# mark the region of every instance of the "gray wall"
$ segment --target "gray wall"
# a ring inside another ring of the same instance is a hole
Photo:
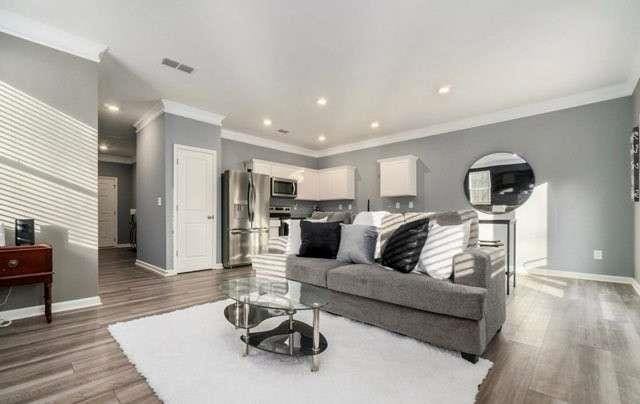
[[[235,141],[228,139],[221,139],[222,161],[222,170],[244,170],[243,163],[253,158],[293,165],[302,167],[317,168],[318,160],[312,157],[295,154]],[[310,215],[316,203],[309,201],[296,201],[291,199],[281,198],[272,198],[271,203],[274,206],[288,206],[292,207],[292,215],[295,217],[301,217]]]
[[[118,224],[117,222],[118,230],[117,239],[119,244],[128,244],[130,241],[129,229],[130,209],[135,209],[134,179],[133,164],[128,164],[100,161],[98,165],[98,176],[116,177],[118,182],[118,193],[117,198],[118,202]]]
[[[511,151],[522,155],[534,168],[537,184],[548,183],[547,221],[548,265],[551,269],[625,276],[633,276],[633,223],[630,219],[633,214],[633,205],[628,195],[630,183],[628,168],[628,138],[631,125],[631,99],[627,97],[555,112],[434,136],[321,158],[319,168],[348,164],[357,166],[356,186],[357,208],[364,211],[367,198],[372,198],[372,209],[384,209],[397,200],[402,202],[401,210],[406,210],[409,198],[380,199],[377,159],[408,154],[415,154],[421,161],[419,195],[413,199],[416,206],[414,210],[449,210],[469,207],[462,191],[462,184],[468,165],[482,155],[496,151]],[[593,249],[604,249],[606,259],[596,262],[592,257]],[[320,205],[326,210],[335,210],[338,202],[325,202]]]
[[[634,244],[635,248],[635,277],[640,283],[640,203],[634,203],[635,227],[635,240]],[[632,96],[632,102],[633,106],[632,111],[633,126],[637,126],[640,125],[640,79],[638,81]]]
[[[166,232],[165,205],[165,184],[164,117],[160,115],[146,126],[137,134],[136,157],[136,209],[137,231],[137,259],[165,269],[165,236]],[[157,197],[162,197],[162,206],[157,205]]]
[[[196,147],[219,151],[220,149],[220,127],[215,125],[166,113],[162,115],[165,123],[164,128],[165,132],[165,185],[167,206],[171,206],[173,199],[173,153],[174,145],[177,144]],[[172,255],[173,247],[173,236],[172,232],[173,224],[173,209],[170,208],[166,210],[166,227],[167,231],[166,244],[166,269],[173,269],[173,259]],[[216,240],[217,242],[217,262],[221,262],[221,230],[218,228]],[[219,175],[214,180],[216,184],[217,195],[221,195]],[[220,173],[220,164],[221,157],[219,152],[217,156],[218,173]],[[220,204],[218,201],[217,207],[216,218],[220,219]],[[221,220],[217,220],[218,226],[220,226]]]
[[[97,242],[97,64],[65,53],[0,33],[0,84],[10,86],[28,95],[11,94],[5,100],[9,102],[30,102],[17,109],[2,110],[15,122],[11,127],[0,127],[0,170],[5,181],[17,181],[3,200],[18,201],[20,196],[23,203],[0,204],[0,221],[12,228],[14,216],[33,217],[37,221],[37,241],[51,243],[54,249],[54,266],[53,301],[57,302],[96,296],[98,259]],[[16,287],[3,310],[39,305],[43,303],[41,285]],[[18,148],[6,148],[1,144],[7,141],[30,147],[31,151],[20,156]],[[27,97],[33,97],[46,105],[47,113],[32,108],[33,101]],[[69,116],[74,123],[72,128],[57,126],[65,117],[61,113]],[[38,126],[33,123],[41,123],[57,130],[38,133]],[[45,206],[40,205],[38,200],[31,198],[34,193],[45,200]],[[6,231],[8,242],[13,239],[12,231]],[[51,153],[63,143],[64,149]],[[57,160],[58,166],[49,165]],[[28,175],[33,182],[25,181]],[[0,294],[4,298],[5,288]],[[32,184],[40,184],[31,189]]]

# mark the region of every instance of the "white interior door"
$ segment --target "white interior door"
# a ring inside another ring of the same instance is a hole
[[[117,245],[117,195],[118,191],[117,186],[117,177],[99,177],[98,197],[99,207],[99,247],[113,247]]]
[[[177,272],[185,272],[213,268],[216,258],[215,219],[216,201],[215,181],[216,177],[216,151],[176,145],[174,151],[176,165],[174,175],[175,208],[176,213],[174,245],[175,253],[175,262],[174,267]]]

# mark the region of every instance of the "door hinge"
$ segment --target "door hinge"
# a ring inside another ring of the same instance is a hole
[[[176,159],[176,165],[179,165],[179,159]]]
[[[176,256],[179,256],[178,250],[176,250]]]

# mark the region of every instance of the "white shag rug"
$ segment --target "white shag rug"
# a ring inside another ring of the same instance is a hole
[[[310,358],[293,358],[252,349],[248,357],[241,357],[243,345],[239,338],[243,330],[237,330],[224,318],[223,309],[231,301],[219,301],[164,314],[111,325],[109,330],[124,352],[160,398],[167,403],[305,403],[473,403],[479,386],[492,366],[492,362],[482,359],[474,365],[461,358],[459,353],[443,350],[421,342],[341,317],[321,312],[320,329],[328,341],[328,349],[320,355],[320,370],[314,373],[310,371]],[[284,321],[287,317],[276,317],[263,322],[256,330],[266,330]],[[295,318],[312,324],[311,312],[306,311],[295,314]]]

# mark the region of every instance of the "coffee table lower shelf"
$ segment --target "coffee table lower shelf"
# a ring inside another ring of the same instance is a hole
[[[312,356],[312,371],[317,371],[319,367],[318,355],[325,351],[328,346],[327,340],[319,331],[319,308],[314,308],[314,323],[315,327],[292,318],[296,311],[273,310],[255,306],[232,303],[225,308],[224,313],[227,320],[237,328],[245,329],[245,334],[240,337],[241,341],[245,344],[245,355],[248,354],[249,346],[272,353],[295,357]],[[271,330],[250,333],[250,329],[255,327],[265,320],[276,316],[288,316],[289,318]],[[244,312],[248,309],[248,313]]]

